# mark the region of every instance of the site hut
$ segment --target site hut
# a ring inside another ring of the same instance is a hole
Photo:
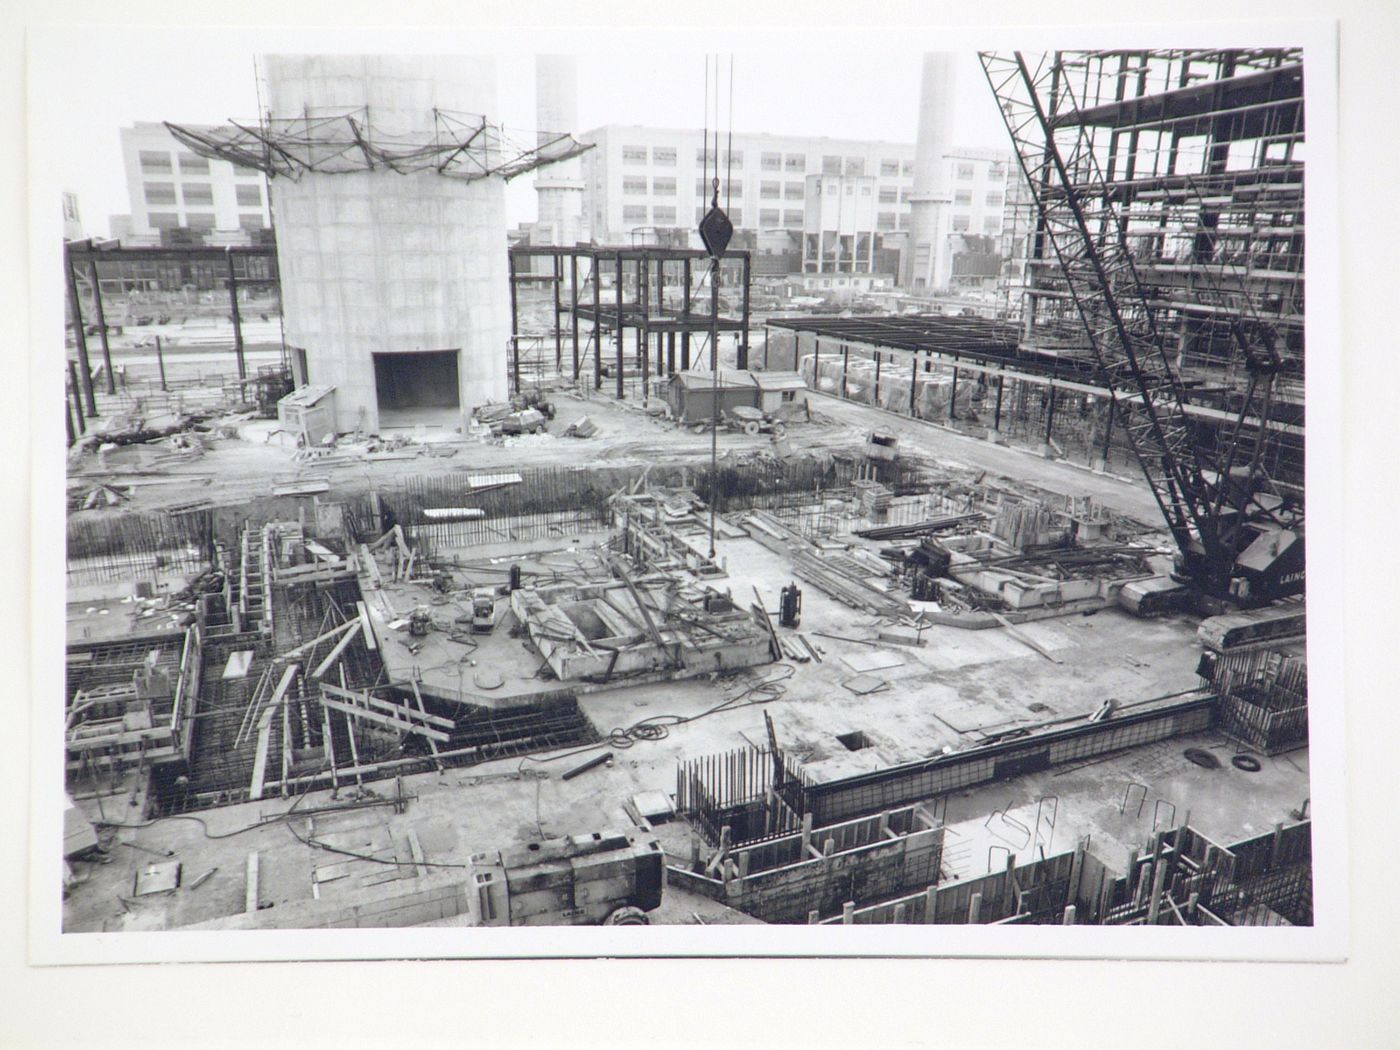
[[[794,371],[757,371],[752,374],[758,389],[758,406],[765,414],[776,415],[793,409],[802,410],[806,400],[807,384],[801,375]]]
[[[717,382],[714,370],[692,370],[676,373],[667,383],[665,397],[673,415],[684,422],[698,422],[714,418],[717,413],[722,417],[735,407],[757,407],[759,388],[754,375],[747,371],[720,368]]]
[[[335,408],[334,387],[314,384],[302,387],[281,399],[278,404],[279,428],[300,446],[307,447],[319,444],[329,434],[335,433]]]

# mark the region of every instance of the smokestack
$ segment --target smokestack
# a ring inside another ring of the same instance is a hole
[[[532,242],[555,245],[572,245],[586,238],[583,203],[584,185],[581,159],[575,158],[543,167],[536,176],[537,208],[537,226]],[[536,55],[536,90],[538,145],[547,156],[550,142],[562,135],[575,135],[577,131],[577,61],[573,55]]]
[[[908,246],[902,261],[902,284],[907,288],[928,291],[948,287],[951,271],[951,256],[948,248],[951,196],[947,183],[946,154],[950,151],[955,94],[955,56],[950,53],[926,53],[923,62],[920,109],[911,208]]]

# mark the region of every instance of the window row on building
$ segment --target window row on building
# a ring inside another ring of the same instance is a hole
[[[139,166],[142,174],[165,175],[175,174],[175,159],[178,158],[178,170],[182,174],[210,175],[211,171],[209,159],[183,150],[174,155],[170,151],[142,149],[138,153]],[[234,174],[241,177],[257,178],[261,176],[257,170],[234,164],[232,166]]]
[[[180,182],[179,187],[180,197],[186,205],[210,205],[214,204],[213,185],[207,182]],[[146,181],[143,185],[144,200],[147,204],[168,205],[177,203],[176,183]],[[238,206],[262,208],[263,203],[263,191],[261,185],[253,183],[235,185],[236,202]]]
[[[624,165],[674,167],[677,162],[677,149],[673,147],[634,145],[621,146],[621,158]],[[745,152],[740,150],[722,150],[700,147],[695,150],[695,164],[707,172],[717,166],[727,172],[745,165]],[[765,152],[759,154],[759,167],[762,172],[807,173],[809,156],[805,153]],[[858,176],[867,174],[867,159],[862,156],[825,154],[820,157],[820,174]],[[881,158],[878,162],[878,172],[883,177],[912,177],[914,165],[913,159]]]
[[[178,212],[162,212],[152,211],[147,213],[150,226],[155,229],[175,229],[183,227],[191,229],[212,230],[216,229],[215,213],[187,211],[182,214]],[[261,212],[253,213],[239,213],[238,217],[239,229],[247,231],[266,229],[267,224]]]

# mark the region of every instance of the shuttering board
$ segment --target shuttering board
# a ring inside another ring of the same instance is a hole
[[[899,654],[883,650],[877,650],[872,652],[861,652],[842,655],[841,660],[852,670],[862,674],[896,667],[903,666],[906,661]]]
[[[254,650],[238,650],[230,653],[229,657],[221,677],[224,680],[238,679],[246,676],[254,656]]]

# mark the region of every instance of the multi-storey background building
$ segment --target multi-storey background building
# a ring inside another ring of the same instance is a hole
[[[162,123],[140,122],[119,130],[130,206],[130,216],[113,216],[112,236],[135,243],[152,243],[172,237],[167,231],[186,230],[195,232],[195,238],[224,243],[254,239],[259,231],[272,227],[265,177],[256,170],[199,156],[179,144]]]
[[[897,274],[897,257],[880,253],[902,250],[908,229],[915,160],[914,144],[830,138],[737,133],[721,137],[718,153],[720,200],[739,234],[753,244],[772,244],[771,233],[783,233],[789,238],[787,251],[767,253],[783,257],[781,272],[803,272],[807,238],[822,236],[823,227],[807,225],[827,212],[809,208],[810,176],[852,178],[852,193],[868,191],[871,236],[869,256],[874,273]],[[707,150],[702,130],[608,125],[583,133],[580,138],[596,147],[583,156],[586,204],[596,240],[607,243],[629,243],[676,229],[691,233],[712,198],[715,157],[713,141]],[[954,188],[951,228],[954,233],[1000,238],[1008,180],[1018,177],[1008,151],[960,148],[947,156],[948,184]]]

